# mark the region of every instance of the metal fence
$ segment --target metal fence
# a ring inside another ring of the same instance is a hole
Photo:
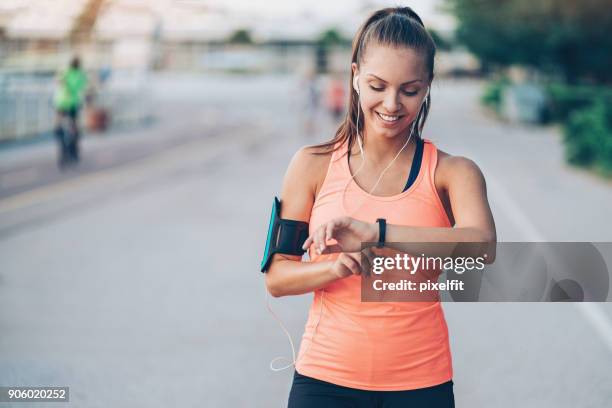
[[[4,74],[0,73],[0,141],[18,140],[44,134],[52,131],[55,120],[55,114],[53,106],[53,96],[55,88],[54,73],[32,73]],[[94,106],[106,109],[109,114],[111,125],[130,125],[145,121],[151,116],[151,111],[144,74],[130,74],[126,80],[125,75],[118,80],[99,86],[95,90]]]

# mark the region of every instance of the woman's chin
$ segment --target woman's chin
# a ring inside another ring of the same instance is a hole
[[[379,126],[376,126],[376,129],[377,133],[384,137],[389,139],[394,138],[399,135],[404,135],[409,127],[404,125],[405,126],[398,126],[396,129],[395,127],[391,128]]]
[[[406,117],[402,117],[393,122],[389,121],[386,121],[378,116],[378,114],[374,113],[372,118],[375,125],[374,127],[376,132],[387,138],[392,138],[399,134],[403,134],[410,124],[406,122]]]

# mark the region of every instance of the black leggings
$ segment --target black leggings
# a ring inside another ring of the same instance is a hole
[[[404,391],[368,391],[341,386],[302,375],[295,371],[293,381],[289,397],[288,408],[398,408],[455,408],[452,380],[436,386]]]

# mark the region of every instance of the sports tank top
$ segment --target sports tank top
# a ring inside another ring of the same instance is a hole
[[[300,374],[339,385],[358,389],[387,391],[408,390],[437,385],[452,380],[452,366],[447,326],[440,302],[361,302],[361,281],[357,275],[335,281],[323,288],[315,291],[295,368]],[[310,234],[320,225],[334,218],[346,215],[372,224],[378,218],[385,218],[389,224],[427,227],[452,227],[435,187],[434,176],[437,160],[437,147],[429,140],[424,138],[422,161],[417,178],[408,189],[396,195],[383,197],[369,194],[363,190],[352,180],[348,162],[346,143],[333,153],[324,182],[314,202],[309,225]],[[311,246],[309,253],[312,262],[336,259],[338,254],[317,255]]]

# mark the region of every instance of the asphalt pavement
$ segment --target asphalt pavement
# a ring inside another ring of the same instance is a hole
[[[83,163],[67,172],[56,170],[53,140],[0,150],[0,385],[69,385],[71,402],[65,406],[92,407],[285,407],[293,370],[274,372],[267,367],[275,356],[290,356],[289,344],[281,328],[267,310],[263,276],[258,272],[272,197],[279,193],[284,172],[294,152],[301,146],[332,138],[335,124],[325,113],[319,113],[313,133],[304,131],[304,104],[298,79],[287,77],[214,77],[160,74],[151,83],[156,120],[146,126],[86,137],[83,143]],[[455,374],[455,394],[458,407],[605,407],[612,399],[609,369],[612,363],[612,307],[608,304],[577,304],[515,303],[459,304],[445,303]],[[484,172],[500,241],[610,241],[612,184],[564,164],[560,130],[504,123],[479,108],[480,81],[442,81],[432,88],[433,109],[424,134],[446,152],[472,158]],[[271,305],[298,344],[312,294],[271,300]]]

